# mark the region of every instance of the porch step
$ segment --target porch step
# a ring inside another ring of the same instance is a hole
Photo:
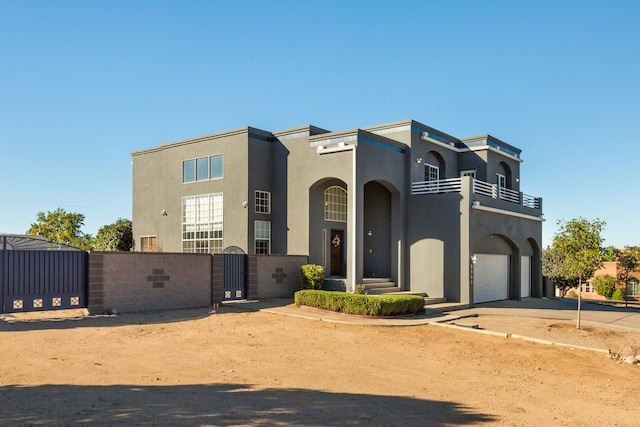
[[[412,295],[427,296],[423,293],[419,292],[403,291],[393,282],[391,278],[367,278],[363,279],[363,283],[365,290],[368,295]]]

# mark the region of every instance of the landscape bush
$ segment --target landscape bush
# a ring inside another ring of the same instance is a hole
[[[625,299],[625,294],[623,289],[617,288],[613,293],[611,297],[612,300],[620,301],[624,301]]]
[[[611,299],[612,295],[614,292],[616,279],[609,275],[598,275],[592,280],[592,284],[593,288],[599,295],[603,296],[608,299]]]
[[[565,295],[566,298],[577,298],[578,296],[575,290],[571,289],[572,290],[567,291]]]
[[[323,289],[324,284],[324,269],[322,266],[313,264],[307,264],[301,266],[302,282],[302,289],[315,290]]]
[[[333,291],[309,290],[303,290],[295,293],[294,297],[295,303],[298,307],[302,305],[326,310],[349,314],[373,316],[385,316],[408,315],[421,314],[424,310],[424,298],[414,295],[388,295],[374,296]]]

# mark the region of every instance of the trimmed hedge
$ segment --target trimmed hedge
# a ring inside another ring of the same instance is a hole
[[[374,296],[333,291],[311,290],[303,290],[295,293],[294,298],[295,303],[298,307],[302,305],[327,310],[348,314],[375,316],[384,316],[413,315],[423,313],[425,303],[423,298],[415,295],[388,295]]]

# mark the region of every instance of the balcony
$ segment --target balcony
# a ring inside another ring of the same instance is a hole
[[[471,178],[466,177],[432,181],[412,182],[412,195],[421,195],[451,193],[463,193],[463,179],[471,179],[471,193],[485,197],[481,198],[486,201],[488,198],[503,201],[534,210],[541,210],[541,198],[532,196],[506,188],[500,188],[496,184],[492,184]]]

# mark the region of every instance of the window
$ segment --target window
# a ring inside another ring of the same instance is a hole
[[[593,289],[590,281],[586,281],[583,285],[583,293],[593,293],[594,291]]]
[[[265,191],[255,190],[255,212],[258,213],[270,214],[270,193]]]
[[[347,192],[342,188],[338,186],[331,186],[325,192],[325,203],[324,207],[325,215],[325,220],[330,221],[347,222]]]
[[[434,182],[439,180],[439,167],[428,164],[424,164],[425,170],[425,181],[430,182]]]
[[[141,251],[144,252],[157,252],[157,236],[141,236]]]
[[[218,179],[223,177],[223,154],[213,156],[187,160],[183,161],[183,183],[188,183],[196,181],[205,181],[211,179]]]
[[[214,194],[195,196],[183,197],[182,202],[182,230],[183,252],[212,253],[220,253],[223,248],[223,193],[214,193]]]
[[[499,195],[500,198],[504,198],[505,196],[506,183],[506,179],[505,175],[497,174],[497,183]]]
[[[221,153],[220,155],[210,156],[210,179],[218,179],[223,178],[223,156]]]
[[[256,220],[254,223],[254,228],[255,254],[263,254],[267,255],[271,253],[271,249],[270,245],[271,241],[271,225],[270,221],[266,221]]]
[[[183,161],[183,183],[194,182],[195,180],[195,160],[185,160],[187,161]]]
[[[206,158],[198,158],[196,161],[196,180],[199,181],[207,180],[209,177],[209,171],[208,158],[204,157]]]

